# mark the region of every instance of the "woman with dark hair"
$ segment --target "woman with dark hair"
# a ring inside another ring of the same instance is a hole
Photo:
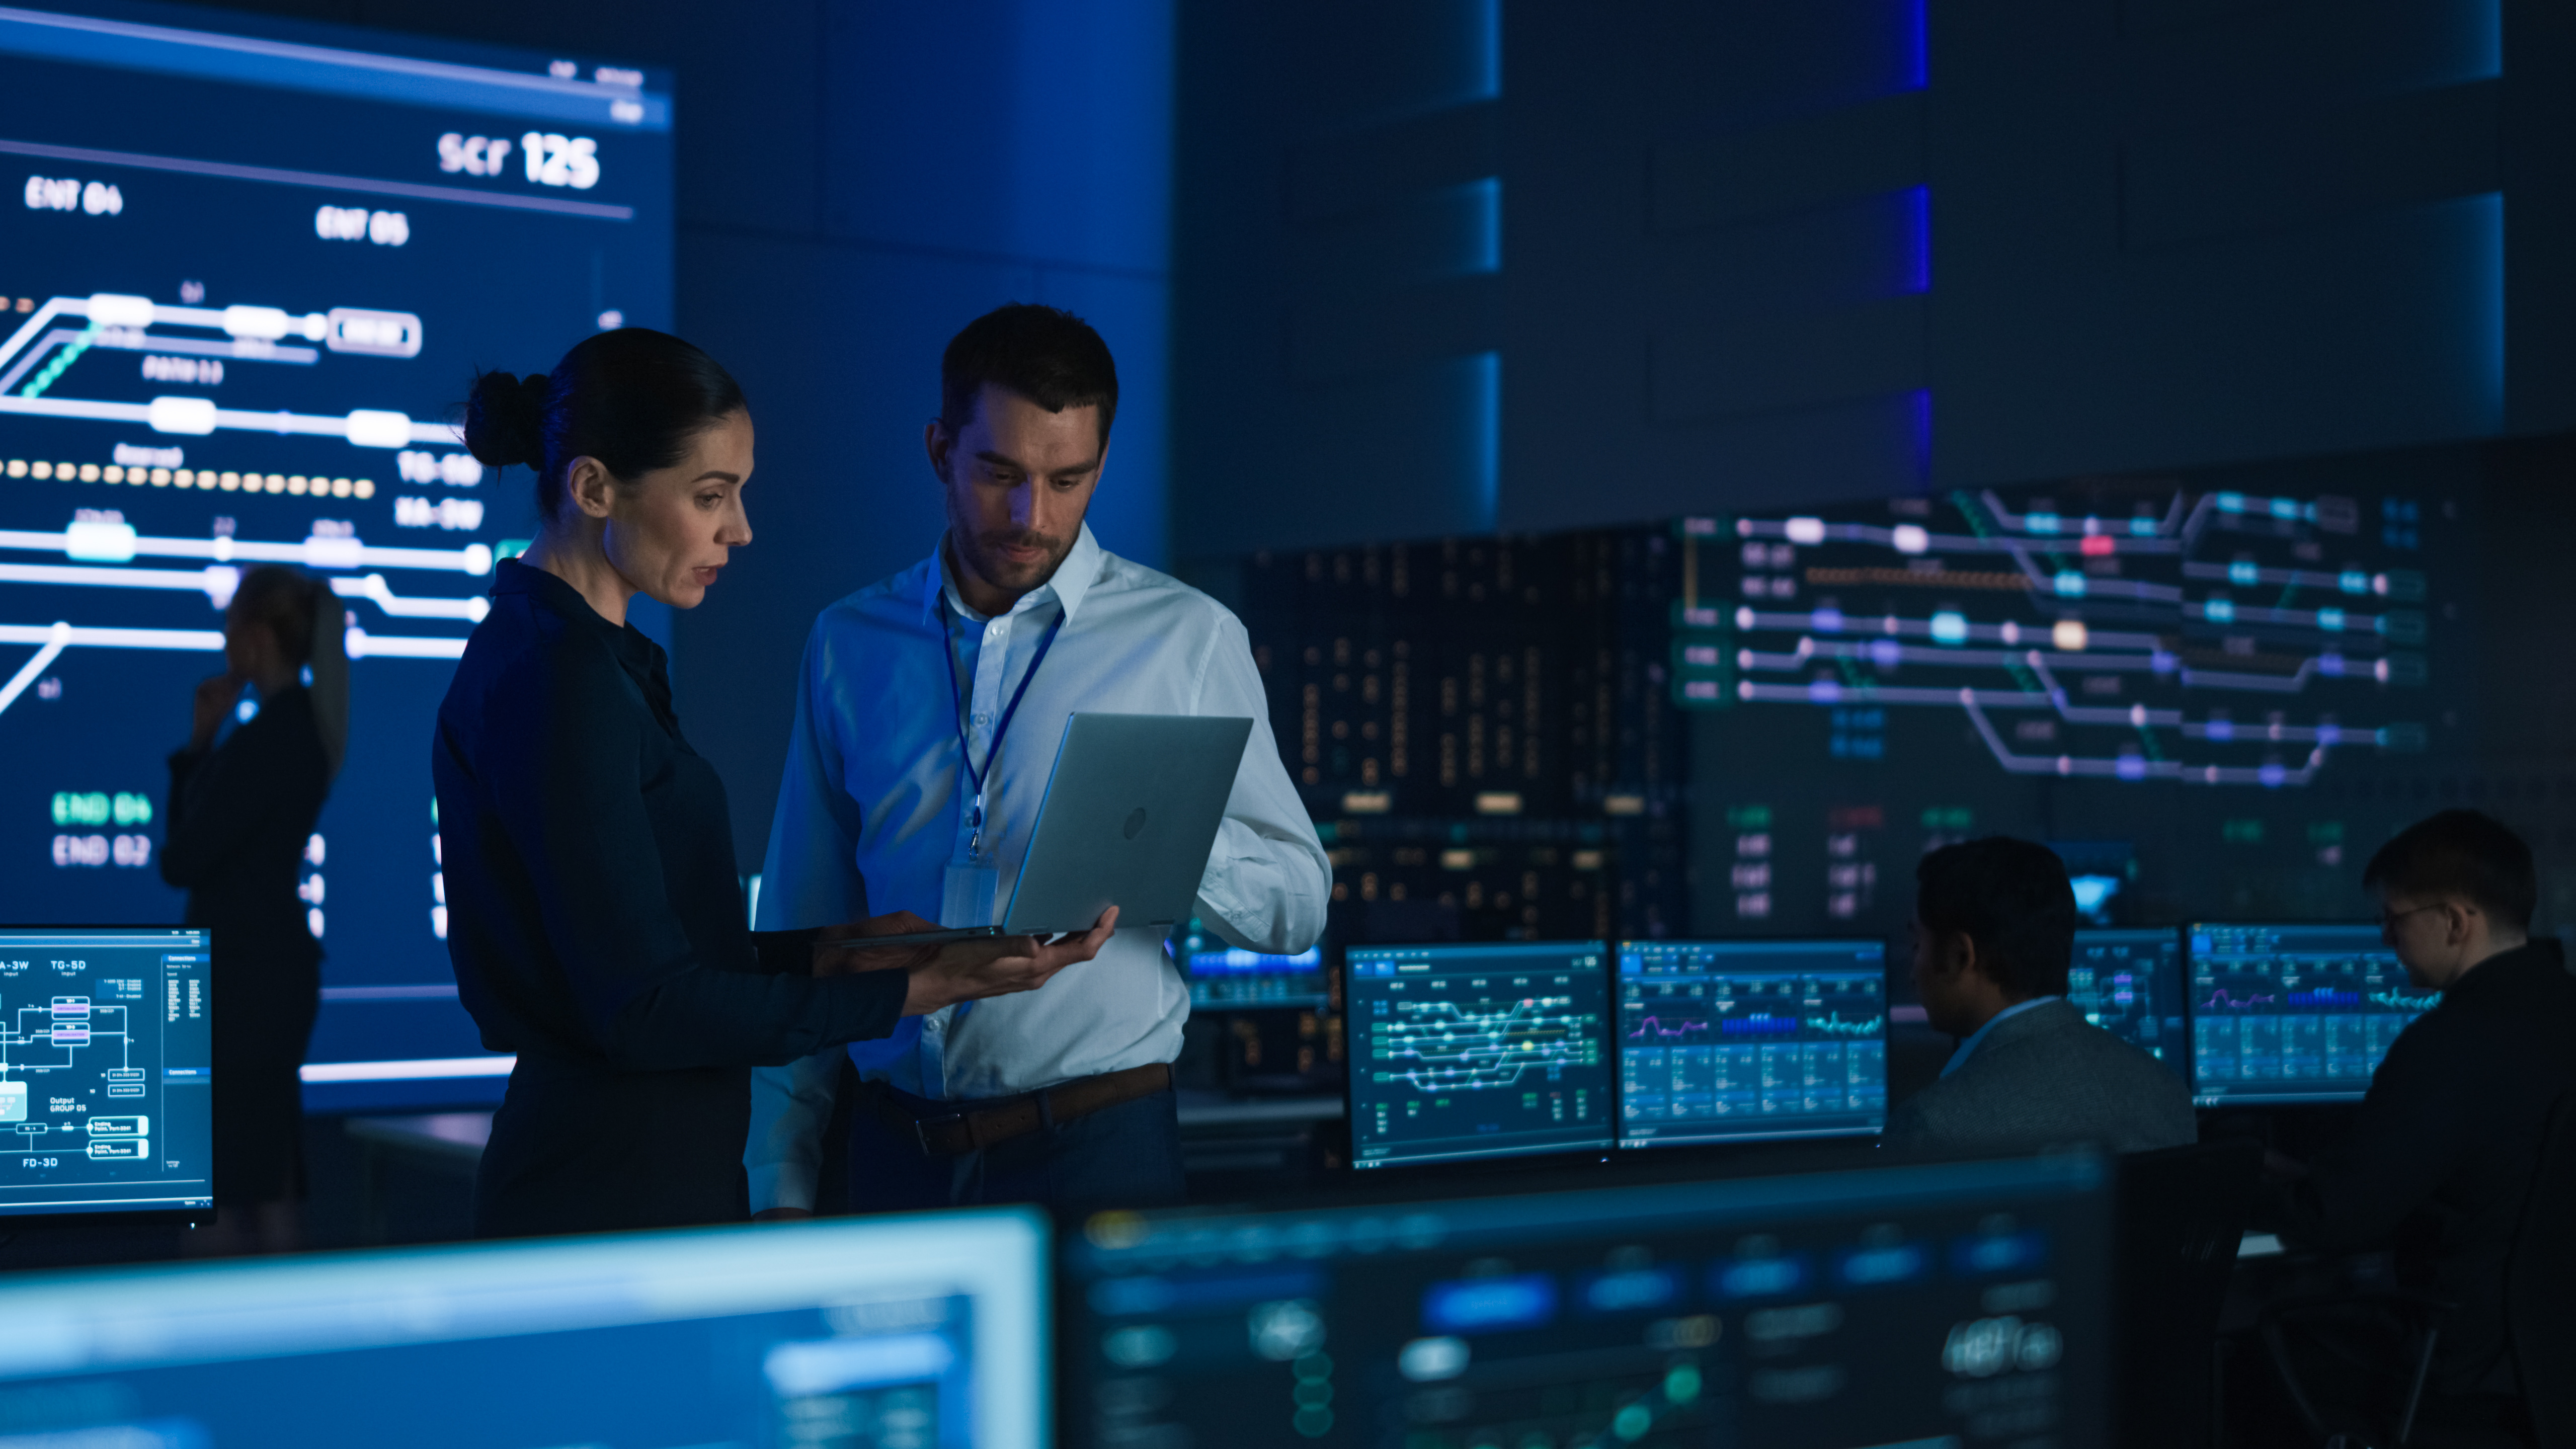
[[[497,1236],[739,1221],[747,1216],[742,1156],[749,1112],[748,1071],[890,1032],[901,1016],[1037,986],[1108,939],[1114,911],[1089,934],[1046,945],[1024,937],[920,949],[842,947],[850,937],[935,928],[905,912],[829,931],[752,936],[747,927],[722,783],[680,733],[662,650],[626,620],[636,594],[693,609],[751,533],[742,502],[752,465],[753,427],[741,390],[710,356],[678,338],[639,328],[597,334],[572,348],[549,376],[482,375],[467,409],[465,443],[482,463],[535,469],[541,530],[524,557],[497,565],[491,612],[474,632],[440,711],[432,747],[453,960],[461,996],[490,1049],[518,1054],[476,1181],[476,1233]]]
[[[160,863],[165,882],[189,890],[186,923],[211,928],[218,1027],[213,1047],[215,1184],[219,1218],[197,1246],[212,1251],[288,1251],[299,1245],[301,1107],[299,1073],[319,1003],[320,925],[298,893],[299,864],[344,755],[349,726],[342,608],[326,582],[290,568],[268,564],[241,576],[226,610],[225,670],[196,687],[190,743],[170,757],[168,825]],[[256,699],[255,714],[217,745],[219,728],[242,705],[246,687]]]

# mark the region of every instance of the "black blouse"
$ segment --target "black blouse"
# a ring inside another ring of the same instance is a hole
[[[901,1017],[905,972],[812,978],[801,939],[764,953],[747,928],[723,786],[713,767],[686,743],[674,713],[664,652],[634,627],[608,625],[567,582],[508,560],[498,566],[490,614],[474,631],[439,713],[432,755],[448,908],[449,949],[462,1000],[490,1049],[520,1055],[478,1186],[478,1228],[488,1233],[660,1225],[738,1216],[750,1067],[785,1063],[831,1046],[887,1034]]]
[[[328,793],[330,773],[308,694],[301,686],[283,690],[215,748],[202,752],[184,749],[171,755],[166,831],[159,864],[165,882],[189,890],[185,923],[210,928],[217,951],[228,959],[261,961],[311,974],[323,954],[307,923],[305,903],[297,896],[299,864]]]

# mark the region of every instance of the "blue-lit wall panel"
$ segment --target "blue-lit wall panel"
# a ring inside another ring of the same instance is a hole
[[[1110,469],[1093,516],[1106,547],[1154,565],[1165,562],[1174,0],[1115,0],[1075,7],[997,0],[934,6],[753,0],[715,10],[659,0],[522,5],[493,0],[352,0],[327,6],[335,20],[585,53],[606,45],[677,71],[677,325],[737,373],[755,406],[759,470],[748,498],[757,539],[703,607],[674,621],[678,705],[693,742],[726,776],[739,853],[755,863],[763,847],[785,747],[794,674],[810,621],[829,602],[926,554],[941,524],[919,432],[936,410],[938,351],[965,320],[1006,300],[1048,301],[1091,316],[1119,357],[1123,400]],[[312,13],[306,0],[277,0],[239,8]]]
[[[2509,161],[2521,142],[2498,0],[2378,0],[2351,7],[2221,12],[2197,5],[2011,6],[2004,30],[1933,20],[1940,70],[1935,384],[1945,405],[1935,475],[1945,481],[1989,481],[2488,436],[2507,428]],[[2517,255],[2514,266],[2563,272],[2564,261]]]
[[[1175,440],[1174,553],[1188,559],[1351,539],[1485,531],[1496,526],[1503,400],[1498,304],[1514,258],[1507,237],[1508,185],[1499,168],[1505,8],[1498,0],[1460,0],[1396,7],[1337,1],[1308,7],[1192,5],[1182,11],[1175,254]]]

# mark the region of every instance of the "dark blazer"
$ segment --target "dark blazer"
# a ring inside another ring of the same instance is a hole
[[[265,701],[256,716],[207,752],[182,750],[169,757],[170,783],[160,867],[165,882],[189,890],[185,923],[210,928],[212,947],[215,1193],[225,1203],[262,1202],[289,1196],[295,1186],[302,1118],[299,1073],[317,1012],[322,948],[309,927],[306,902],[298,897],[299,865],[328,793],[330,770],[307,690],[294,686]]]
[[[2456,1304],[2438,1340],[2433,1384],[2443,1394],[2515,1392],[2503,1311],[2504,1277],[2550,1105],[2576,1087],[2576,987],[2555,940],[2543,940],[2490,958],[2473,968],[2393,1041],[2343,1142],[2313,1160],[2308,1176],[2288,1190],[2282,1229],[2293,1244],[2330,1251],[2393,1247],[2402,1283]]]
[[[885,1035],[899,1019],[907,981],[899,970],[816,980],[807,970],[801,941],[764,957],[748,930],[723,787],[713,767],[686,743],[675,716],[663,650],[631,626],[610,626],[562,579],[508,560],[497,566],[491,614],[475,629],[440,709],[431,753],[449,914],[449,949],[462,1000],[490,1049],[519,1055],[476,1179],[476,1232],[491,1236],[681,1225],[743,1218],[749,1067],[785,1063],[852,1040]]]
[[[1919,1152],[2023,1151],[2057,1143],[2093,1141],[2125,1153],[2191,1144],[2198,1134],[2188,1088],[2179,1076],[2152,1057],[2087,1021],[2078,1009],[2060,998],[1996,1022],[1962,1066],[1894,1107],[1881,1142],[1890,1149]]]

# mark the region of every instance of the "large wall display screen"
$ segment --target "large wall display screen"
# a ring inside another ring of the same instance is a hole
[[[452,992],[427,758],[430,722],[501,557],[532,528],[526,477],[491,477],[463,452],[452,423],[477,369],[539,370],[598,328],[670,323],[672,130],[667,76],[571,57],[526,54],[157,7],[81,17],[0,9],[0,585],[0,745],[17,764],[0,785],[0,921],[176,919],[182,904],[156,871],[167,811],[164,756],[185,737],[192,686],[220,668],[221,612],[244,567],[280,561],[326,576],[343,602],[353,695],[350,752],[301,870],[309,923],[327,951],[325,1005],[306,1078],[313,1106],[498,1082]]]

